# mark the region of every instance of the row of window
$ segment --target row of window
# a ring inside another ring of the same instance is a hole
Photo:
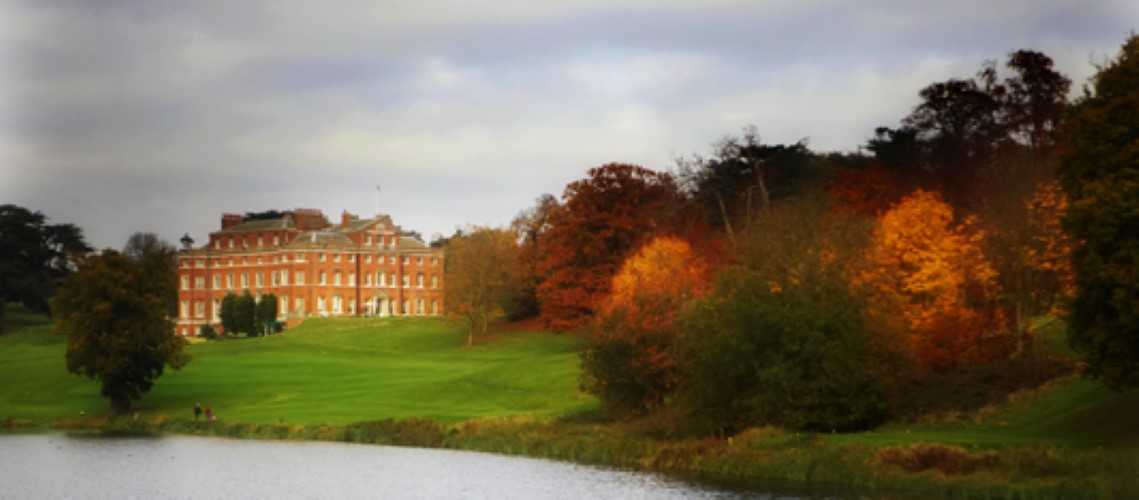
[[[234,273],[225,274],[225,287],[222,286],[222,275],[216,273],[212,278],[212,289],[218,290],[225,289],[250,289],[249,273],[240,273],[240,287],[236,286]],[[397,276],[393,274],[389,275],[383,271],[364,274],[364,286],[396,287]],[[356,286],[356,272],[347,273],[347,283],[343,279],[343,273],[336,271],[332,274],[332,286]],[[272,287],[277,287],[289,283],[289,270],[281,270],[270,273]],[[293,274],[294,280],[294,285],[303,286],[305,282],[305,271],[298,271]],[[264,272],[255,272],[254,277],[255,286],[259,288],[265,287]],[[427,276],[423,273],[415,274],[416,288],[425,288]],[[194,280],[194,289],[205,289],[205,276],[196,276]],[[328,273],[324,271],[319,271],[317,285],[328,285]],[[402,287],[411,288],[410,275],[404,273],[400,278]],[[430,289],[438,289],[438,275],[433,273],[430,277]],[[189,276],[184,274],[181,278],[181,290],[189,290]]]
[[[403,300],[401,308],[397,308],[397,301],[383,298],[365,301],[363,306],[367,315],[374,315],[385,316],[403,314],[411,314],[422,315],[429,313],[437,316],[440,312],[438,300],[431,300],[429,310],[426,298],[416,298],[413,302],[409,300]],[[356,302],[352,300],[346,300],[340,295],[334,295],[330,297],[318,296],[316,300],[316,314],[325,315],[356,314]],[[193,302],[193,318],[202,319],[206,316],[206,301],[198,300]],[[279,297],[278,318],[282,319],[288,315],[290,303],[288,295]],[[216,298],[212,300],[211,321],[216,322],[220,321],[221,298]],[[181,300],[179,311],[179,317],[183,319],[190,319],[190,300]],[[301,297],[296,297],[294,311],[305,312],[305,299]],[[256,300],[261,301],[261,294],[257,294]]]
[[[336,253],[332,254],[320,253],[318,257],[319,262],[327,262],[330,254],[333,262],[338,263],[342,262],[342,257],[349,263],[355,263],[356,259],[355,254],[344,254]],[[214,263],[215,267],[235,266],[233,257],[224,260],[220,258],[215,259]],[[275,264],[283,262],[288,264],[289,258],[288,254],[274,255],[271,263]],[[205,268],[206,259],[196,259],[193,264],[196,268]],[[295,253],[294,262],[305,262],[305,253]],[[364,264],[371,264],[373,260],[373,255],[365,255],[363,260]],[[406,255],[401,258],[404,265],[411,265],[411,257]],[[424,266],[424,257],[416,256],[416,265]],[[438,266],[438,257],[430,257],[430,266]],[[388,263],[394,265],[397,261],[396,256],[388,256]],[[375,260],[376,264],[382,264],[385,256],[376,256]],[[249,265],[249,259],[246,255],[241,260],[241,265]],[[263,257],[259,256],[256,259],[256,264],[265,264]],[[181,267],[190,267],[189,259],[184,259]]]

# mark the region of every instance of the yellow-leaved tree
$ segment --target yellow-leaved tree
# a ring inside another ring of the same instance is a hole
[[[879,217],[864,271],[857,280],[877,296],[876,305],[898,307],[907,324],[908,336],[914,353],[925,365],[937,369],[945,369],[964,364],[982,363],[1003,355],[1010,348],[1009,337],[1003,330],[1003,318],[995,302],[998,296],[997,273],[982,252],[983,232],[976,228],[976,220],[969,216],[959,223],[955,222],[953,210],[936,192],[918,190],[903,198],[896,206]]]

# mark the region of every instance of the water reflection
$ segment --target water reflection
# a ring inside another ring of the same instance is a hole
[[[256,441],[193,437],[87,437],[55,434],[0,436],[0,498],[476,498],[716,498],[737,497],[770,498],[774,496],[710,489],[651,474],[629,472],[560,462],[468,452],[333,443]]]

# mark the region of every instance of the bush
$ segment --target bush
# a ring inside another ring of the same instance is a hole
[[[218,337],[217,331],[210,325],[206,324],[201,326],[198,333],[199,336],[208,339],[212,340]]]
[[[999,462],[999,455],[994,452],[986,452],[976,456],[970,454],[965,449],[955,446],[936,444],[916,443],[907,448],[890,447],[880,450],[875,458],[875,462],[879,464],[899,466],[908,472],[918,472],[934,469],[948,475],[957,475],[968,474],[979,468],[993,469]]]

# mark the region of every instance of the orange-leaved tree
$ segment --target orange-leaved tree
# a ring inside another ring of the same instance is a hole
[[[971,217],[959,223],[955,223],[953,209],[935,192],[918,190],[903,198],[899,204],[879,217],[867,261],[868,266],[859,279],[862,285],[868,285],[877,297],[874,304],[896,306],[906,321],[913,353],[927,366],[937,369],[945,369],[964,364],[984,363],[1006,353],[1010,346],[1008,336],[1002,332],[1003,317],[995,306],[998,291],[996,272],[983,253],[981,244],[985,234],[975,227],[977,222]]]
[[[623,261],[653,236],[667,230],[681,205],[681,195],[671,176],[633,165],[609,164],[589,170],[589,177],[569,184],[563,195],[563,204],[550,214],[537,273],[544,278],[537,291],[543,323],[557,332],[582,326],[591,316],[603,299],[609,295],[612,278]]]
[[[689,300],[705,297],[709,290],[709,272],[704,260],[694,253],[687,242],[672,236],[655,239],[626,261],[612,280],[612,293],[602,304],[593,324],[589,344],[582,354],[583,388],[599,397],[608,412],[615,415],[638,414],[659,405],[676,386],[677,372],[671,357],[674,324],[678,313]]]

